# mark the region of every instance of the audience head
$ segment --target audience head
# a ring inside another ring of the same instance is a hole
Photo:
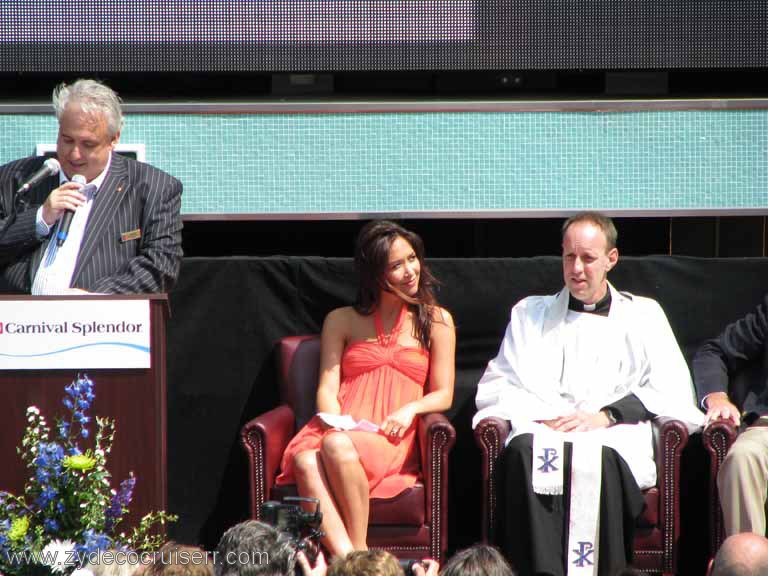
[[[88,555],[88,561],[82,566],[83,570],[90,572],[94,576],[132,576],[135,572],[137,566],[129,562],[126,553],[120,550],[111,549],[99,551],[98,554]]]
[[[393,294],[409,304],[416,313],[416,335],[426,349],[429,345],[432,316],[432,307],[435,303],[434,291],[435,279],[424,261],[425,255],[423,242],[419,236],[396,223],[384,220],[376,220],[365,225],[358,235],[355,250],[355,263],[358,275],[358,290],[355,307],[358,312],[365,315],[370,314],[380,303],[382,292]]]
[[[446,562],[440,572],[440,576],[514,576],[515,572],[497,548],[482,544],[477,544],[458,552]]]
[[[154,555],[154,561],[141,571],[142,576],[214,576],[213,561],[206,552],[199,547],[184,545],[171,541],[163,545]]]
[[[403,576],[403,572],[397,559],[391,553],[381,550],[369,550],[365,551],[354,551],[342,557],[336,557],[329,567],[327,574],[329,576]]]
[[[728,537],[721,546],[714,560],[711,576],[755,576],[768,574],[768,538],[752,533],[742,533]]]
[[[215,571],[216,576],[293,576],[296,565],[296,547],[290,536],[261,521],[249,520],[236,525],[226,531],[217,545]]]
[[[586,304],[594,304],[604,297],[608,289],[607,274],[617,263],[619,255],[616,247],[617,233],[611,218],[596,212],[582,212],[568,219],[564,224],[562,230],[563,273],[565,284],[573,297]]]

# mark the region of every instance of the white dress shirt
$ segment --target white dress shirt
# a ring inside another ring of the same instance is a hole
[[[66,241],[60,248],[57,244],[56,238],[62,221],[61,216],[56,223],[49,227],[42,218],[42,205],[38,210],[36,220],[37,234],[42,237],[48,236],[48,243],[32,284],[32,295],[51,295],[67,293],[70,287],[85,229],[94,199],[108,172],[111,161],[111,156],[105,168],[99,176],[87,184],[80,190],[86,197],[86,202],[75,211],[70,226]],[[68,181],[62,170],[60,174],[60,185]],[[52,234],[50,228],[55,228]]]

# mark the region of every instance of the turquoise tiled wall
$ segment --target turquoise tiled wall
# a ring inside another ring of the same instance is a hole
[[[768,110],[703,110],[693,111],[609,112],[458,112],[330,114],[136,114],[128,115],[121,142],[146,144],[147,161],[180,178],[184,182],[183,213],[260,213],[527,210],[545,209],[684,210],[703,208],[768,208]],[[0,163],[33,153],[36,143],[55,142],[56,122],[50,115],[0,115]]]

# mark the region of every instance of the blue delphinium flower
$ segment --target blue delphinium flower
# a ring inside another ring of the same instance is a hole
[[[51,518],[46,518],[43,522],[43,526],[45,531],[51,534],[56,534],[59,529],[59,525],[57,521]]]
[[[132,475],[121,482],[119,491],[113,495],[110,505],[105,514],[105,530],[110,531],[122,518],[123,510],[127,509],[132,499],[132,493],[136,482],[135,477]]]
[[[112,540],[105,534],[89,529],[84,531],[82,535],[83,541],[76,545],[76,552],[83,558],[101,550],[105,550],[112,547]]]
[[[38,447],[38,454],[34,461],[34,463],[38,470],[43,469],[55,474],[60,472],[64,455],[64,451],[60,444],[53,442],[47,443],[42,441]]]
[[[93,382],[89,379],[87,375],[81,375],[65,388],[65,397],[63,401],[64,405],[72,414],[70,422],[59,422],[59,433],[61,438],[70,441],[72,433],[85,439],[89,437],[90,433],[87,425],[92,419],[86,414],[95,398],[93,391]],[[79,425],[79,431],[75,431],[73,424]]]
[[[136,481],[135,476],[131,475],[121,483],[120,488],[118,495],[120,502],[124,507],[128,507],[132,499],[132,495],[135,485]]]
[[[41,509],[46,507],[57,498],[58,494],[58,490],[55,486],[49,485],[45,485],[45,486],[38,496],[36,502]]]
[[[49,469],[45,466],[38,462],[38,467],[35,474],[36,479],[38,483],[42,484],[46,484],[50,479],[51,474]]]
[[[5,519],[0,522],[0,550],[5,549],[8,544],[8,538],[7,534],[10,529],[11,524],[9,519]]]
[[[35,477],[40,489],[36,502],[40,509],[47,507],[49,503],[55,500],[58,495],[58,490],[57,485],[62,469],[62,461],[64,457],[64,450],[58,443],[52,442],[48,443],[42,442],[38,446],[38,456],[34,459],[35,471]]]

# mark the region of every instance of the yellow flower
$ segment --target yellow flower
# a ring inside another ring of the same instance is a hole
[[[25,517],[16,518],[12,520],[10,528],[8,532],[8,538],[13,541],[18,541],[23,539],[26,534],[29,527],[29,518],[25,516]]]
[[[86,471],[94,467],[96,463],[96,459],[84,454],[77,455],[66,456],[63,460],[63,464],[65,468],[77,470]]]

